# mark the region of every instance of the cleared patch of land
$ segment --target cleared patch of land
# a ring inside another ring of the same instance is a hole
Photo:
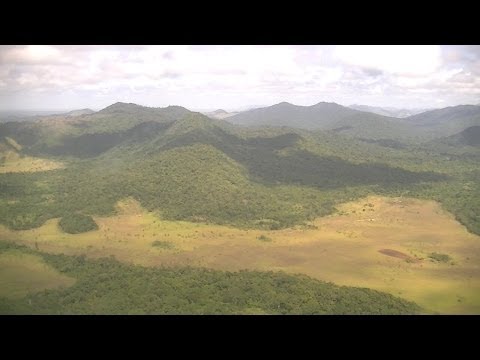
[[[32,172],[45,171],[52,170],[64,167],[64,165],[60,162],[47,159],[44,159],[27,156],[23,156],[13,151],[5,151],[0,154],[1,161],[0,162],[0,173],[9,173]]]
[[[118,260],[150,266],[187,265],[229,270],[249,269],[266,270],[281,270],[292,273],[303,273],[316,278],[342,285],[367,287],[387,292],[416,302],[428,312],[453,313],[480,313],[480,237],[470,233],[436,202],[414,199],[373,196],[339,206],[337,214],[321,218],[306,226],[274,231],[244,230],[223,226],[187,222],[162,220],[156,214],[145,211],[137,202],[131,199],[119,202],[117,216],[95,218],[100,230],[73,235],[60,232],[57,219],[50,220],[40,228],[23,231],[12,231],[0,226],[0,237],[11,240],[52,253],[79,254],[95,257],[114,255]],[[433,253],[447,254],[452,260],[448,262],[434,261],[428,257]],[[400,256],[387,256],[380,250],[387,250],[391,254],[404,254]],[[171,246],[151,246],[154,241]],[[272,241],[259,241],[262,235]]]
[[[12,299],[21,298],[30,293],[38,292],[47,289],[71,286],[75,280],[60,273],[51,267],[44,263],[41,257],[11,250],[6,252],[0,253],[0,297],[4,297]]]
[[[23,147],[19,144],[13,139],[9,137],[4,137],[5,141],[9,146],[13,148],[17,151],[20,151],[22,148]]]

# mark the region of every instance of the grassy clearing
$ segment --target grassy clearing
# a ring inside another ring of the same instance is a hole
[[[14,299],[21,298],[29,293],[33,293],[48,289],[60,287],[66,287],[72,285],[75,280],[60,273],[51,267],[45,264],[41,257],[29,254],[25,254],[18,251],[10,250],[0,254],[0,297],[4,297]]]
[[[9,137],[5,137],[4,140],[5,138],[6,143],[10,145],[12,147],[17,151],[21,151],[22,150],[22,146],[15,141],[15,140]]]
[[[36,158],[28,156],[22,156],[17,153],[13,151],[9,151],[5,152],[2,152],[1,156],[4,160],[0,164],[0,173],[12,173],[31,172],[46,171],[62,168],[65,166],[60,162],[46,159]]]
[[[387,292],[415,302],[433,313],[480,313],[480,237],[470,233],[434,201],[374,196],[339,206],[337,214],[317,219],[311,225],[274,231],[242,230],[230,227],[187,222],[162,220],[154,213],[145,211],[132,199],[118,203],[116,217],[95,217],[99,230],[73,235],[59,232],[58,219],[52,219],[39,228],[25,231],[13,231],[0,227],[0,237],[28,245],[50,253],[82,254],[95,258],[112,255],[122,261],[149,266],[187,265],[234,271],[242,269],[281,270],[292,273],[303,273],[318,279],[345,285],[365,287]],[[448,254],[456,263],[432,262],[428,257],[431,253]],[[380,253],[383,248],[407,255],[416,261],[408,262],[404,259]],[[159,239],[172,244],[172,249],[161,251],[151,243]],[[273,239],[269,242],[258,240],[262,236]]]
[[[65,274],[76,278],[76,285],[63,289],[48,290],[16,300],[0,298],[0,314],[236,314],[251,313],[286,314],[415,314],[421,311],[418,305],[388,294],[364,288],[346,287],[319,281],[303,275],[291,275],[280,272],[260,272],[252,271],[226,272],[209,269],[188,267],[166,268],[150,268],[123,264],[111,258],[96,260],[79,257],[41,253],[15,244],[0,241],[0,247],[2,251],[14,250],[41,257],[46,263]]]

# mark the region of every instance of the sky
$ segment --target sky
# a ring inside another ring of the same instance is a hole
[[[196,46],[76,46],[23,45],[19,46],[0,46],[0,111],[23,110],[69,110],[87,108],[98,110],[119,101],[154,107],[180,105],[192,110],[209,110],[222,109],[233,111],[259,106],[268,106],[284,101],[299,105],[312,105],[322,101],[333,102],[346,106],[354,104],[402,108],[438,108],[463,104],[480,104],[480,46],[396,45],[378,46],[345,45],[337,46],[262,46],[258,45]]]

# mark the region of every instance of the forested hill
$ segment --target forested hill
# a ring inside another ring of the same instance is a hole
[[[148,120],[163,121],[174,120],[192,112],[180,106],[170,106],[162,108],[147,107],[131,103],[126,103],[118,102],[99,111],[98,115],[112,114],[129,115],[134,116],[143,120]]]
[[[380,107],[354,104],[349,106],[351,108],[357,110],[374,113],[381,115],[398,118],[403,118],[429,111],[433,109],[424,109],[420,108],[408,109],[400,108],[384,107]]]
[[[460,148],[467,146],[472,147],[480,147],[480,125],[478,126],[473,126],[469,127],[462,131],[456,134],[443,138],[439,139],[431,143],[441,145],[443,144],[451,146],[451,147]]]
[[[137,125],[144,133],[149,126],[139,126],[144,123],[149,122],[160,124],[169,124],[186,116],[193,113],[183,107],[171,106],[164,108],[149,108],[134,104],[116,103],[96,113],[77,116],[47,116],[31,122],[11,122],[0,124],[0,135],[12,137],[32,153],[50,153],[54,155],[74,155],[84,152],[89,155],[97,154],[117,144],[122,137],[137,133],[134,129]],[[69,150],[79,148],[80,150]]]
[[[241,127],[175,106],[163,108],[147,108],[132,104],[117,103],[98,112],[71,118],[50,117],[34,122],[0,124],[0,136],[7,137],[20,146],[19,154],[52,159],[65,164],[65,168],[28,174],[16,173],[0,174],[0,222],[13,229],[25,229],[38,226],[53,217],[65,218],[64,224],[90,221],[80,215],[92,216],[113,214],[116,201],[129,196],[136,198],[147,210],[160,212],[167,219],[211,222],[236,226],[276,229],[303,223],[334,211],[335,204],[369,194],[401,195],[408,192],[413,196],[433,198],[443,202],[471,231],[480,231],[480,224],[477,219],[480,190],[472,169],[474,159],[457,152],[453,155],[438,150],[384,139],[352,138],[338,130],[310,131],[285,127]],[[376,127],[360,129],[366,133]]]
[[[236,124],[246,126],[285,126],[296,128],[314,130],[332,130],[347,135],[376,139],[379,138],[400,138],[415,137],[414,133],[408,125],[399,123],[396,119],[372,113],[356,110],[333,103],[321,102],[315,105],[309,106],[299,106],[284,102],[268,107],[250,110],[233,116],[226,119],[226,121]]]
[[[464,130],[458,134],[450,137],[449,140],[453,142],[461,145],[465,145],[479,147],[480,145],[480,126],[473,126]]]
[[[402,119],[404,123],[412,125],[420,132],[429,133],[431,137],[443,137],[450,136],[462,131],[471,126],[480,126],[480,106],[470,105],[461,105],[429,111]]]
[[[384,139],[406,141],[426,141],[452,135],[474,125],[480,125],[480,106],[464,105],[429,111],[405,118],[395,118],[349,108],[333,103],[322,102],[311,106],[299,106],[284,102],[273,106],[242,112],[225,120],[232,123],[245,126],[287,126],[295,128],[314,130],[329,130],[353,137],[375,140]]]
[[[70,111],[62,115],[66,116],[75,117],[77,116],[88,115],[95,113],[96,112],[92,110],[87,108],[88,109],[84,109],[74,110]]]

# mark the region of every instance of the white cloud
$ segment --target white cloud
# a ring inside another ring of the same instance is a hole
[[[0,46],[0,108],[6,108],[13,105],[45,103],[49,108],[65,103],[86,107],[102,106],[120,100],[155,106],[173,104],[201,108],[230,108],[284,101],[307,105],[323,101],[335,101],[339,103],[364,103],[383,106],[433,106],[440,96],[449,105],[460,102],[478,103],[480,83],[480,47],[396,46],[156,46]],[[418,104],[420,94],[424,94],[423,104]]]
[[[441,52],[439,46],[434,46],[414,45],[410,46],[404,45],[344,45],[335,47],[335,56],[341,61],[347,64],[354,65],[366,68],[372,68],[395,74],[412,75],[422,75],[429,74],[437,70],[441,63]]]
[[[49,62],[52,63],[60,62],[62,60],[60,56],[61,52],[56,48],[52,46],[40,45],[32,45],[24,47],[12,48],[8,51],[6,51],[0,59],[2,63],[32,64]]]

